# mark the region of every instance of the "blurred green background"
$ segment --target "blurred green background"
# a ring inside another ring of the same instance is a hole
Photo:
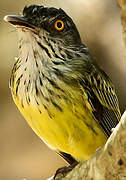
[[[17,109],[12,100],[10,91],[8,85],[8,83],[11,72],[13,66],[14,60],[18,53],[17,48],[17,35],[15,29],[7,23],[3,21],[3,17],[8,14],[20,14],[25,5],[34,4],[40,4],[59,7],[63,8],[73,19],[78,27],[83,41],[97,58],[97,61],[112,79],[116,87],[120,103],[121,111],[123,112],[126,106],[126,54],[122,36],[122,29],[120,19],[120,10],[117,5],[115,0],[91,0],[93,1],[85,0],[44,0],[23,0],[19,1],[13,0],[10,1],[6,0],[1,0],[0,3],[0,101],[0,170],[0,180],[21,180],[25,178],[28,180],[43,180],[48,177],[49,177],[54,173],[56,169],[66,164],[58,155],[53,152],[45,145],[42,142],[29,127]]]

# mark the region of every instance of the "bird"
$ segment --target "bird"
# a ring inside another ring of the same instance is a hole
[[[13,67],[10,79],[10,87],[13,99],[19,110],[35,133],[42,139],[45,144],[61,156],[71,165],[75,162],[82,162],[90,159],[96,150],[100,147],[104,145],[107,139],[111,134],[112,130],[118,123],[121,117],[118,100],[113,83],[109,77],[100,67],[97,63],[95,58],[89,50],[87,46],[83,44],[78,30],[71,17],[61,8],[50,7],[46,7],[42,5],[32,5],[28,6],[25,6],[21,15],[5,15],[4,20],[14,26],[17,30],[19,40],[18,51],[18,57]]]

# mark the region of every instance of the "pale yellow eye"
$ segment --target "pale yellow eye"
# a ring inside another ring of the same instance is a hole
[[[64,22],[61,20],[56,20],[55,24],[54,25],[55,29],[59,31],[62,31],[64,28]]]

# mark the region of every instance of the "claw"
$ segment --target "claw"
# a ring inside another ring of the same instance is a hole
[[[59,177],[62,178],[60,177],[65,177],[67,174],[68,173],[79,163],[75,162],[77,163],[74,163],[71,165],[67,167],[65,166],[58,169],[57,170],[54,176],[54,180],[55,180]]]
[[[64,166],[65,167],[62,167],[56,170],[56,172],[54,176],[54,180],[58,177],[65,177],[66,174],[72,170],[72,169],[69,165],[68,167]]]

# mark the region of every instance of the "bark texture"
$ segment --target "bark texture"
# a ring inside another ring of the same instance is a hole
[[[123,36],[125,43],[125,47],[126,45],[126,0],[117,0],[118,2],[119,7],[120,5],[121,13],[121,21],[123,28]]]

